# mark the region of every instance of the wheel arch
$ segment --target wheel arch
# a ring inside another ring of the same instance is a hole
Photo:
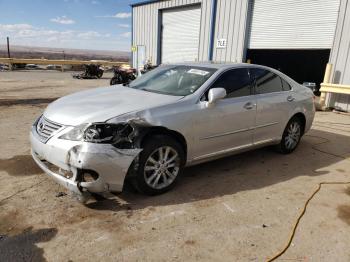
[[[187,142],[184,136],[180,133],[174,130],[171,130],[165,127],[159,126],[153,126],[155,127],[150,127],[145,130],[139,138],[138,141],[139,146],[142,148],[146,140],[151,137],[157,135],[161,135],[168,136],[172,138],[180,144],[183,149],[185,156],[185,162],[187,158]]]
[[[306,123],[306,119],[305,115],[302,112],[298,112],[296,113],[292,116],[288,122],[292,119],[294,118],[298,118],[301,121],[302,125],[302,135],[304,134]]]

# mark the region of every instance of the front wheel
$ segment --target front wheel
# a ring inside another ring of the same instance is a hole
[[[287,154],[292,152],[295,150],[299,143],[302,135],[302,124],[299,118],[295,117],[293,117],[288,123],[284,131],[281,141],[279,145],[279,151],[282,153]]]
[[[115,85],[124,83],[123,82],[123,81],[122,77],[118,74],[119,75],[115,75],[110,81],[110,85]]]
[[[99,70],[97,73],[97,78],[101,78],[103,75],[103,70]]]
[[[172,188],[180,175],[185,159],[183,150],[180,144],[169,136],[157,135],[149,138],[145,143],[144,149],[141,153],[139,159],[137,173],[133,183],[136,189],[142,193],[149,195],[154,195],[164,193]]]

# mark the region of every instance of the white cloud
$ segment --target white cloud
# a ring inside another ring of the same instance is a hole
[[[131,17],[131,13],[130,12],[128,13],[119,13],[115,14],[115,16],[113,17],[118,18],[123,18],[121,19],[126,18],[127,18]]]
[[[91,1],[91,4],[98,5],[96,4],[101,4],[99,3],[101,2],[95,0]]]
[[[119,27],[126,28],[130,28],[130,25],[128,24],[118,24]]]
[[[127,34],[124,38],[120,36],[107,33],[103,33],[94,31],[62,30],[52,30],[48,28],[37,27],[27,24],[0,24],[0,36],[9,36],[13,45],[38,46],[46,46],[60,48],[67,48],[111,50],[122,50],[129,51],[130,47],[130,43]]]
[[[124,38],[129,38],[131,36],[131,32],[126,32],[120,35],[120,36]]]
[[[78,33],[77,36],[78,38],[85,39],[99,38],[104,37],[102,38],[107,38],[111,36],[110,34],[101,34],[95,31],[86,31],[88,32]]]
[[[98,16],[95,17],[99,18],[116,18],[123,19],[131,17],[131,13],[129,12],[130,13],[120,12],[122,13],[118,13],[114,15],[110,15]]]
[[[50,19],[51,22],[53,22],[66,25],[73,24],[75,24],[75,21],[66,17],[67,16],[60,16],[62,17],[58,17]]]
[[[26,24],[0,24],[0,34],[5,34],[9,35],[12,39],[20,39],[21,41],[32,40],[34,39],[43,42],[47,41],[51,42],[56,40],[59,41],[66,41],[84,39],[84,40],[89,39],[105,39],[111,37],[111,34],[102,34],[98,32],[94,31],[85,31],[63,30],[65,31],[52,30],[44,28],[39,28]]]
[[[23,30],[27,30],[32,28],[32,26],[28,24],[0,24],[0,31],[7,31],[11,32],[12,31]]]

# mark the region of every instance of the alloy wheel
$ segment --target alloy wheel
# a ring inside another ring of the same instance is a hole
[[[162,146],[152,152],[147,159],[145,163],[144,170],[144,175],[145,181],[147,185],[154,189],[161,189],[166,187],[170,185],[174,181],[178,174],[180,169],[180,158],[178,154],[175,149],[169,146]]]
[[[301,133],[301,127],[299,123],[295,121],[290,124],[287,130],[287,134],[285,138],[285,147],[290,150],[294,149],[297,145],[300,139]]]

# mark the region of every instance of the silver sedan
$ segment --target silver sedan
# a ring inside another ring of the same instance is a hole
[[[90,193],[121,192],[127,179],[141,192],[152,195],[165,192],[174,186],[184,167],[268,145],[274,145],[284,154],[290,153],[296,149],[302,136],[310,129],[315,111],[312,92],[280,72],[264,66],[244,64],[227,64],[195,63],[188,64],[164,65],[140,77],[126,86],[121,85],[79,92],[59,99],[48,106],[44,113],[34,124],[30,134],[32,149],[32,155],[37,164],[51,177],[84,201]]]

